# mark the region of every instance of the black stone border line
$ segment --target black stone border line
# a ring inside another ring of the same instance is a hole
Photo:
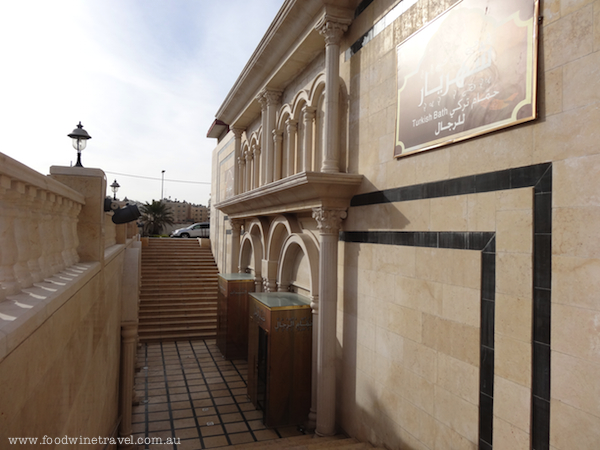
[[[367,193],[352,197],[351,207],[464,195],[532,187],[534,191],[533,214],[533,292],[532,349],[531,448],[537,450],[548,450],[550,446],[550,337],[551,315],[552,207],[552,163],[534,165]],[[492,450],[493,429],[494,353],[495,288],[496,265],[495,232],[411,232],[389,231],[344,231],[339,233],[342,242],[408,246],[481,251],[481,310],[479,448],[483,450]]]

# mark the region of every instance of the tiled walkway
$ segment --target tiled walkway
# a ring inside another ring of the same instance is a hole
[[[138,361],[143,367],[136,375],[136,392],[141,401],[138,406],[134,406],[133,423],[134,438],[162,438],[163,442],[173,438],[176,444],[148,444],[145,448],[167,450],[192,450],[222,447],[242,443],[275,439],[303,434],[294,427],[267,429],[262,422],[262,413],[254,408],[246,394],[247,362],[242,360],[228,361],[223,358],[214,340],[143,344],[138,352]]]

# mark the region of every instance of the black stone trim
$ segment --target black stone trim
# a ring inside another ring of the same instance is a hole
[[[351,201],[351,207],[363,206],[376,204],[435,198],[450,196],[489,192],[495,191],[529,187],[535,187],[537,192],[551,194],[551,163],[537,165],[462,177],[447,180],[395,188],[367,193],[354,196]],[[550,186],[544,176],[550,176]],[[548,171],[549,175],[545,175]]]
[[[355,10],[354,18],[356,18],[375,0],[363,0],[357,7]]]
[[[531,448],[537,450],[548,450],[550,446],[550,362],[551,354],[550,339],[551,333],[552,201],[552,162],[534,165],[379,191],[357,195],[351,199],[351,207],[479,193],[530,187],[534,188],[533,215],[534,219],[533,260],[533,314],[531,426]],[[340,241],[348,242],[471,250],[482,251],[481,278],[481,324],[479,448],[492,450],[493,422],[494,342],[496,253],[494,232],[448,232],[346,231],[340,233]]]

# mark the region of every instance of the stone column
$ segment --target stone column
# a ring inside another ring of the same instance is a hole
[[[318,327],[319,321],[319,303],[318,296],[311,296],[312,324],[312,362],[311,385],[311,405],[306,428],[313,431],[316,427],[317,412],[318,392],[317,388],[318,384],[318,359],[319,347],[318,349],[319,341]]]
[[[286,170],[285,176],[290,176],[295,173],[296,145],[297,125],[297,121],[291,118],[286,121],[287,135],[286,156],[285,160]]]
[[[244,154],[245,162],[245,170],[246,168],[244,184],[246,192],[252,189],[252,159],[253,155],[251,149],[247,149]]]
[[[319,270],[318,341],[317,368],[317,405],[316,434],[323,436],[329,436],[336,434],[336,378],[335,363],[336,341],[337,289],[338,255],[338,244],[341,222],[346,216],[346,209],[321,208],[313,208],[313,217],[316,221],[320,236]]]
[[[237,161],[239,173],[239,179],[238,184],[239,192],[240,194],[246,191],[246,185],[245,187],[246,179],[246,158],[244,153],[242,153],[238,159]]]
[[[244,223],[244,221],[240,219],[230,219],[230,223],[232,230],[232,245],[230,269],[229,268],[230,273],[239,273],[239,264],[240,242],[241,228]]]
[[[262,131],[261,140],[260,144],[263,149],[267,149],[268,144],[271,135],[268,131],[267,118],[267,99],[265,98],[264,91],[261,91],[257,97],[257,99],[261,107],[261,123]],[[266,171],[266,153],[264,153],[262,162],[260,160],[260,169],[258,173],[260,174],[260,179],[255,180],[255,187],[261,186],[267,182],[265,177]],[[258,159],[257,161],[255,157],[255,164],[258,164]]]
[[[318,23],[315,28],[324,36],[326,44],[326,63],[325,116],[324,131],[323,154],[321,172],[335,173],[339,172],[338,123],[339,101],[339,73],[340,41],[343,34],[347,29],[352,20],[325,15]]]
[[[304,131],[304,152],[303,171],[307,172],[312,170],[313,137],[314,120],[316,113],[316,109],[307,105],[302,109],[303,114],[303,118],[305,126]]]
[[[244,129],[236,127],[230,128],[234,135],[234,164],[238,164],[237,165],[234,170],[234,183],[233,187],[234,195],[240,194],[241,186],[240,187],[241,169],[239,164],[241,153],[241,139]]]
[[[273,161],[274,169],[274,175],[273,182],[282,178],[282,161],[283,151],[282,147],[283,139],[283,132],[281,131],[273,130],[274,152],[274,157]]]
[[[263,128],[264,141],[268,147],[264,148],[265,171],[264,184],[274,182],[275,170],[275,145],[274,140],[269,138],[275,129],[276,125],[276,115],[280,105],[281,91],[271,90],[265,90],[263,95],[266,100],[266,129]]]
[[[260,154],[261,156],[261,149],[259,145],[254,145],[253,148],[254,173],[253,180],[253,188],[257,188],[261,185],[260,180],[261,159]]]
[[[132,400],[134,393],[135,360],[137,343],[138,328],[137,323],[123,323],[121,329],[121,368],[120,391],[120,410],[122,417],[119,429],[119,436],[125,438],[132,435]],[[119,446],[119,450],[132,450],[138,447],[134,444],[128,445],[123,444]]]

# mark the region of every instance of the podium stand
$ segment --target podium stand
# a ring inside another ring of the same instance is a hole
[[[254,291],[255,287],[254,277],[250,274],[238,273],[231,274],[219,274],[218,281],[219,286],[217,312],[217,346],[226,359],[246,359],[248,348],[248,293]]]
[[[310,408],[311,394],[312,313],[309,299],[294,293],[249,293],[248,346],[248,394],[255,407],[263,411],[263,421],[266,426],[271,427],[300,424],[306,421]]]

